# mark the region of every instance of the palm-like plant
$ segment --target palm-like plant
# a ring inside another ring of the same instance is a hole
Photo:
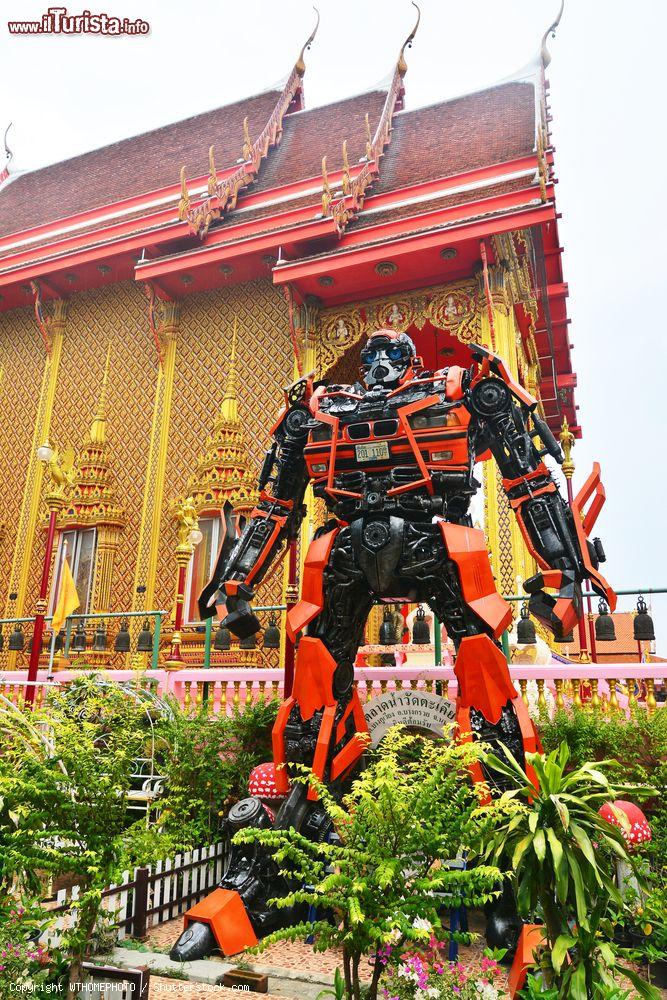
[[[628,977],[642,996],[653,997],[659,995],[631,970],[617,964],[617,951],[613,945],[613,918],[622,912],[625,904],[613,881],[613,856],[630,863],[621,832],[601,818],[598,811],[602,804],[618,797],[646,795],[646,789],[627,785],[612,787],[605,772],[612,762],[585,763],[575,769],[567,770],[570,754],[566,743],[546,756],[538,753],[525,755],[527,767],[532,768],[539,784],[535,784],[507,749],[502,758],[490,753],[487,764],[513,784],[492,807],[505,812],[486,847],[485,857],[497,864],[503,856],[510,859],[516,880],[518,912],[525,918],[543,916],[549,962],[548,979],[559,988],[558,997],[569,1000],[586,1000],[614,982],[614,970]]]

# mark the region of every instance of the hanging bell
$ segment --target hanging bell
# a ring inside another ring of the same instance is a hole
[[[4,639],[4,635],[1,628],[0,629],[0,651],[1,653],[4,649],[4,645],[5,641]]]
[[[639,642],[644,641],[651,641],[655,639],[654,623],[651,617],[648,613],[647,605],[642,595],[640,595],[637,601],[637,612],[633,623],[634,639]]]
[[[383,614],[383,620],[379,632],[379,644],[387,646],[395,645],[397,641],[395,622],[393,613],[389,607],[385,607]]]
[[[607,642],[616,640],[615,626],[613,618],[609,613],[609,608],[605,601],[601,599],[598,605],[598,616],[595,622],[595,636],[596,642]]]
[[[530,617],[527,603],[525,602],[521,606],[520,619],[517,625],[517,643],[521,645],[535,644],[537,640],[536,632],[534,624]]]
[[[568,633],[561,638],[559,638],[554,634],[553,640],[555,643],[563,645],[568,644],[574,644],[574,635],[572,630]]]
[[[151,652],[153,648],[153,635],[149,625],[149,621],[146,617],[144,620],[142,628],[138,636],[137,643],[137,652]]]
[[[121,653],[126,653],[130,651],[131,645],[131,640],[129,630],[129,621],[126,617],[121,620],[120,627],[114,641],[114,651]]]
[[[65,630],[61,629],[57,634],[55,639],[54,648],[55,653],[61,652],[64,646],[65,636]]]
[[[243,638],[239,642],[239,649],[244,649],[246,650],[255,649],[257,644],[257,632]]]
[[[80,619],[77,625],[73,640],[72,641],[71,648],[73,652],[85,652],[87,644],[87,640],[84,621]]]
[[[229,630],[220,622],[219,626],[216,632],[213,645],[214,650],[219,651],[225,651],[230,649],[231,643],[231,636]]]
[[[8,647],[9,651],[23,651],[25,645],[25,641],[22,624],[17,623],[9,638]]]
[[[274,613],[271,613],[269,617],[267,628],[265,629],[263,637],[263,647],[269,649],[280,649],[280,632],[277,623],[277,619]]]
[[[430,644],[431,640],[429,625],[426,619],[424,608],[420,605],[417,610],[413,624],[412,643],[420,645],[426,645]]]
[[[107,635],[106,628],[103,621],[101,619],[95,631],[93,641],[92,650],[96,652],[104,652],[107,648]]]

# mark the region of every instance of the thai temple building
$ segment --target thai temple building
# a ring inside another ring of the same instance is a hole
[[[178,513],[191,496],[202,537],[186,567],[184,620],[197,637],[197,592],[212,570],[222,532],[232,529],[253,508],[255,484],[283,387],[307,371],[333,382],[355,381],[363,337],[381,325],[409,332],[427,368],[470,364],[470,345],[484,344],[503,356],[514,375],[539,401],[540,412],[566,446],[581,434],[577,413],[555,195],[545,40],[533,67],[499,85],[416,109],[405,108],[410,37],[401,49],[386,87],[310,109],[304,98],[305,45],[283,86],[37,170],[0,174],[0,403],[0,617],[34,616],[45,552],[50,480],[37,448],[50,443],[70,478],[58,508],[52,572],[57,574],[65,543],[84,613],[173,612],[177,589]],[[507,504],[493,462],[479,465],[484,501],[474,513],[486,533],[500,593],[511,595],[535,569]],[[261,604],[283,604],[294,590],[304,550],[323,513],[309,497],[299,550],[262,586]],[[5,645],[0,664],[18,662]],[[375,610],[368,626],[371,641],[378,622]]]

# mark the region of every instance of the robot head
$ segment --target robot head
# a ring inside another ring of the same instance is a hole
[[[363,377],[367,386],[382,386],[388,388],[394,388],[402,382],[412,367],[416,354],[414,343],[408,335],[387,329],[381,329],[371,334],[361,354]]]

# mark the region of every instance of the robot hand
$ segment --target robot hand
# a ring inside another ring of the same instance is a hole
[[[234,581],[228,581],[224,587],[226,595],[225,603],[227,614],[222,623],[231,632],[239,639],[247,638],[260,630],[261,625],[251,606],[250,602],[254,596],[254,591],[245,584]]]
[[[535,617],[553,632],[556,639],[561,640],[570,633],[582,614],[582,599],[581,582],[573,571],[548,570],[538,573],[524,582],[524,589],[529,595],[529,610]],[[547,593],[546,587],[555,589],[556,593]]]

